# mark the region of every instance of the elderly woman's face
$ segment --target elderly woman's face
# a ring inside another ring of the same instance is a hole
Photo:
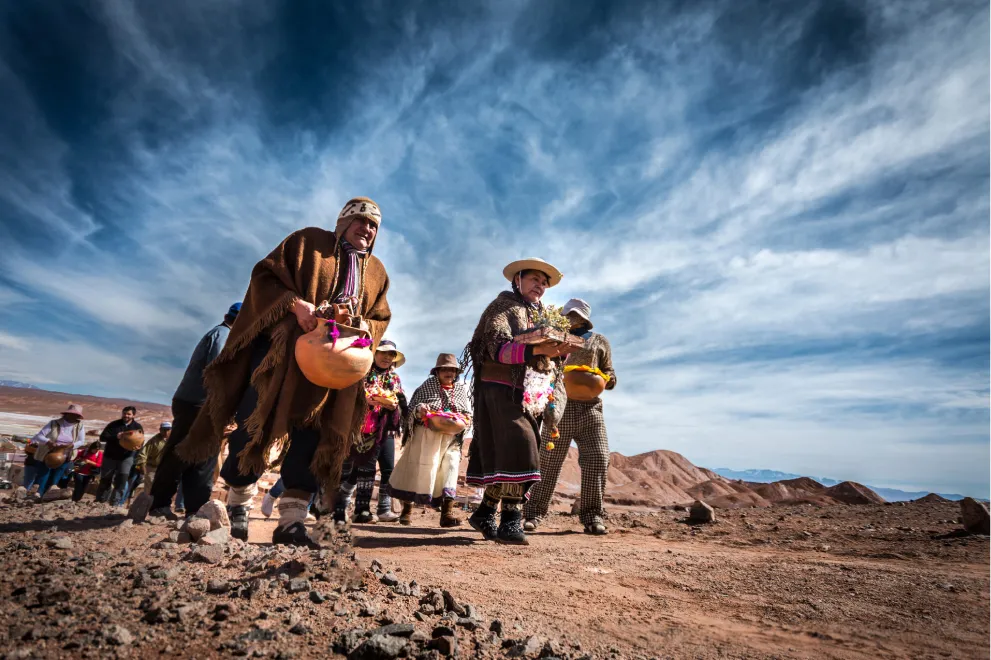
[[[370,248],[373,243],[377,233],[378,225],[369,219],[362,217],[357,217],[349,224],[344,233],[344,239],[354,247],[359,250],[366,250]]]
[[[549,277],[542,272],[534,270],[530,270],[516,276],[517,284],[521,294],[528,302],[533,303],[539,302],[549,284]]]
[[[375,354],[375,364],[381,369],[385,369],[389,367],[394,363],[398,353],[391,351],[377,351]]]
[[[444,367],[436,370],[436,374],[440,382],[444,385],[452,385],[455,381],[458,375],[457,369]]]

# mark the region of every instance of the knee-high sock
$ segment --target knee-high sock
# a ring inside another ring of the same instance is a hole
[[[257,483],[253,483],[243,486],[231,486],[228,493],[227,502],[228,506],[232,507],[237,506],[245,506],[250,509],[252,500],[258,489]]]
[[[278,501],[279,520],[278,527],[285,527],[295,522],[305,522],[310,500],[284,495]]]

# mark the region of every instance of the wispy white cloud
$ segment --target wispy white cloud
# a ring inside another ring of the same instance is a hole
[[[53,368],[60,381],[166,401],[195,340],[245,288],[252,265],[294,228],[330,224],[347,197],[367,193],[381,202],[386,218],[377,249],[392,277],[393,335],[410,359],[403,378],[414,385],[440,352],[460,351],[488,300],[502,287],[501,266],[520,255],[543,256],[563,268],[567,278],[547,296],[559,304],[574,294],[592,301],[598,328],[613,339],[621,385],[606,403],[613,446],[624,453],[667,446],[709,466],[765,467],[922,485],[964,483],[987,491],[988,445],[970,442],[987,424],[988,178],[987,6],[934,2],[867,2],[862,59],[829,69],[828,48],[819,49],[820,79],[791,82],[781,53],[808,38],[813,15],[830,7],[813,3],[772,20],[737,44],[729,11],[750,12],[742,2],[699,6],[673,16],[652,5],[618,7],[590,33],[578,23],[562,47],[533,4],[509,2],[460,19],[404,10],[390,24],[390,49],[334,55],[304,88],[328,93],[297,116],[273,111],[267,79],[299,72],[273,69],[295,46],[278,4],[189,5],[180,10],[106,1],[94,15],[112,43],[109,113],[95,133],[119,147],[128,164],[88,197],[78,190],[82,145],[46,120],[46,108],[12,58],[0,58],[0,88],[24,137],[0,132],[0,234],[6,237],[0,271],[0,301],[17,303],[0,327],[0,375],[39,382]],[[985,329],[980,358],[944,359],[936,348]],[[75,321],[55,329],[36,321],[44,309],[57,309]],[[865,351],[863,343],[900,342],[899,351]],[[360,77],[342,77],[360,54]]]

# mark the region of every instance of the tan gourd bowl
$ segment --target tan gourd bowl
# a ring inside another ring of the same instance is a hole
[[[52,449],[48,454],[46,454],[43,460],[44,464],[49,468],[53,469],[62,465],[66,460],[66,448]]]
[[[145,440],[144,431],[132,430],[123,433],[119,438],[119,443],[121,447],[128,451],[135,451],[141,449]]]
[[[459,434],[467,428],[467,424],[461,421],[444,417],[436,416],[428,419],[427,426],[433,431],[444,434]]]
[[[315,385],[336,390],[342,390],[360,381],[367,373],[371,367],[374,357],[372,346],[360,348],[351,346],[353,340],[360,337],[371,337],[367,332],[358,328],[337,324],[340,335],[333,344],[329,338],[327,324],[320,322],[316,329],[298,338],[295,345],[295,357],[300,369],[306,378]]]
[[[565,390],[568,398],[578,401],[587,401],[592,400],[601,395],[605,388],[606,382],[604,378],[593,373],[581,371],[569,371],[564,376]]]

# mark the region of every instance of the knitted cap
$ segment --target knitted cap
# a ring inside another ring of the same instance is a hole
[[[348,201],[344,206],[338,216],[335,230],[335,234],[338,241],[342,240],[345,232],[353,220],[359,217],[365,218],[373,222],[377,227],[381,225],[382,215],[378,205],[372,199],[365,197],[355,197]]]

